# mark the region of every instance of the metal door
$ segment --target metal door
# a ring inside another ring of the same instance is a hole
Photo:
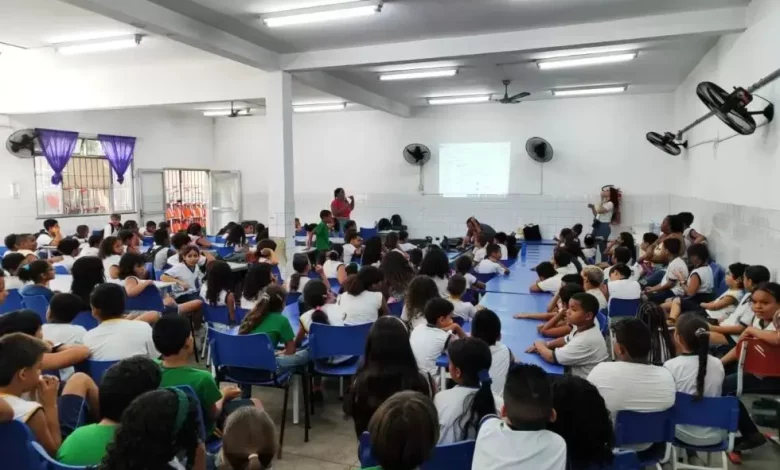
[[[165,214],[166,203],[164,193],[164,175],[163,170],[149,170],[145,169],[136,171],[136,181],[138,182],[139,206],[139,211],[142,228],[147,221],[154,221],[158,223],[166,219]]]

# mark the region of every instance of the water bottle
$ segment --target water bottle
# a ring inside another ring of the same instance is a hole
[[[527,244],[524,240],[521,245],[521,262],[525,263],[524,262],[526,261],[527,253]]]

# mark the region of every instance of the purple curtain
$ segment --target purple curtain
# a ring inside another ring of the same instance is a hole
[[[128,137],[107,135],[98,135],[98,139],[111,166],[117,176],[117,182],[121,184],[124,182],[124,175],[133,159],[136,138],[132,137]]]
[[[57,185],[62,183],[62,172],[70,159],[77,143],[78,136],[77,132],[53,130],[47,129],[36,129],[39,141],[46,159],[51,168],[55,171],[51,179],[52,184]]]

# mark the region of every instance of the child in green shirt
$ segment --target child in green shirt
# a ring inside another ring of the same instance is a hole
[[[209,435],[213,434],[217,425],[223,423],[228,414],[238,408],[245,406],[255,406],[262,410],[262,405],[258,399],[246,399],[236,400],[241,394],[240,388],[233,386],[229,386],[220,390],[215,380],[208,371],[189,366],[189,359],[194,350],[194,339],[191,333],[189,322],[185,318],[176,316],[167,316],[160,319],[154,326],[152,335],[155,346],[163,358],[160,364],[162,377],[160,387],[172,387],[186,385],[191,387],[197,396],[203,410],[204,424]]]
[[[307,244],[306,246],[310,248],[312,245],[312,238],[316,236],[314,242],[314,246],[318,252],[324,252],[330,249],[329,233],[330,229],[333,225],[333,218],[332,213],[328,210],[322,210],[320,213],[321,222],[315,226],[313,231],[308,232]]]
[[[65,439],[57,453],[57,460],[63,464],[77,466],[90,466],[100,464],[108,446],[114,439],[115,432],[125,408],[137,397],[148,391],[158,389],[161,379],[161,373],[157,364],[149,358],[142,356],[135,356],[121,361],[109,368],[102,379],[99,389],[99,396],[101,419],[98,423],[79,427]]]

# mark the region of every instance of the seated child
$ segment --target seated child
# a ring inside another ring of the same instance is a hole
[[[423,258],[423,252],[420,248],[416,248],[410,251],[409,250],[410,263],[416,273],[419,272],[419,268]]]
[[[215,307],[227,307],[230,325],[236,324],[236,300],[233,290],[233,281],[232,270],[230,266],[227,262],[221,260],[217,260],[209,264],[207,282],[201,286],[200,295],[201,301],[208,305]],[[223,327],[227,328],[227,325],[220,325],[216,322],[212,322],[215,327]]]
[[[499,232],[495,235],[493,243],[497,244],[501,251],[501,256],[500,260],[507,260],[509,259],[507,243],[507,234],[504,232]]]
[[[692,267],[692,270],[686,279],[681,281],[680,284],[684,290],[683,296],[672,299],[668,299],[661,305],[665,312],[670,312],[674,300],[679,299],[680,306],[682,311],[694,311],[700,308],[701,303],[712,301],[714,297],[713,293],[714,289],[714,278],[712,270],[709,264],[709,252],[707,246],[703,244],[697,244],[689,247],[687,251],[688,256],[688,260]]]
[[[86,333],[83,338],[84,345],[89,348],[92,360],[101,361],[116,361],[137,355],[142,355],[155,360],[159,355],[154,345],[151,326],[147,322],[128,320],[123,318],[125,307],[125,293],[123,288],[117,284],[107,283],[96,286],[90,297],[92,314],[98,321],[99,325]]]
[[[63,266],[69,273],[79,253],[80,247],[78,240],[71,238],[66,238],[59,242],[57,248],[61,255],[60,257],[60,261],[54,263],[54,266]]]
[[[355,257],[360,257],[362,253],[362,240],[356,232],[351,231],[345,235],[343,250],[343,260],[345,264],[350,264]]]
[[[565,337],[548,342],[539,339],[528,349],[528,353],[537,352],[545,361],[566,366],[571,374],[585,378],[595,366],[609,358],[604,338],[601,333],[596,318],[598,311],[598,300],[590,294],[584,293],[578,293],[573,295],[569,301],[566,319],[572,328],[571,333]]]
[[[510,270],[500,263],[501,257],[501,251],[499,245],[493,244],[489,244],[485,249],[485,258],[476,265],[475,272],[482,274],[509,274]]]
[[[486,233],[482,232],[477,235],[474,240],[473,257],[473,261],[476,266],[487,256],[486,249],[487,245],[490,244],[491,240],[490,236]]]
[[[90,233],[89,227],[86,225],[78,225],[76,230],[76,234],[72,237],[75,239],[82,245],[87,244]]]
[[[543,292],[552,293],[557,293],[561,286],[563,274],[557,271],[553,263],[545,261],[536,266],[535,270],[539,278],[540,279],[529,287],[529,291],[533,293],[539,293]]]
[[[572,325],[567,321],[568,308],[569,302],[573,295],[585,292],[581,285],[574,283],[563,284],[557,296],[558,296],[560,305],[556,313],[545,322],[537,327],[538,331],[545,337],[556,338],[564,337],[572,332]]]
[[[19,291],[24,287],[24,283],[18,276],[18,272],[25,261],[24,255],[17,253],[12,253],[8,252],[2,259],[2,268],[5,273],[5,289],[9,290],[13,289]]]
[[[429,300],[441,297],[435,282],[429,276],[419,275],[412,279],[405,294],[403,311],[400,318],[406,323],[410,330],[414,329],[418,326],[426,324],[426,319],[424,314],[424,310]]]
[[[483,290],[486,285],[482,282],[477,280],[475,276],[470,272],[472,268],[472,263],[470,258],[466,256],[461,256],[456,259],[454,266],[455,272],[465,278],[467,285],[467,289]]]
[[[189,245],[182,248],[179,253],[180,262],[164,272],[160,281],[176,283],[172,288],[172,294],[177,304],[184,304],[193,301],[199,302],[198,309],[202,304],[199,294],[201,282],[199,268],[200,253],[198,248],[192,245]]]
[[[57,459],[61,464],[76,466],[96,466],[100,464],[109,446],[112,442],[124,409],[136,398],[146,392],[159,388],[161,379],[160,367],[153,361],[143,356],[136,356],[121,361],[109,368],[102,378],[98,392],[100,407],[100,422],[78,427],[62,443],[57,453]]]
[[[81,411],[86,399],[91,410],[98,411],[97,387],[89,376],[81,373],[73,375],[65,384],[58,398],[59,380],[55,376],[41,375],[43,356],[49,350],[49,346],[41,340],[22,333],[14,333],[0,337],[0,395],[13,410],[14,419],[26,424],[37,441],[51,456],[55,456],[62,442],[62,438],[67,436],[82,423]],[[21,398],[28,395],[37,397],[35,401]]]
[[[335,326],[342,326],[345,314],[344,310],[340,305],[333,303],[334,299],[333,295],[329,287],[324,281],[318,279],[314,279],[309,281],[303,291],[303,297],[305,304],[311,309],[300,315],[299,319],[300,327],[296,336],[295,341],[297,347],[301,346],[310,329],[312,323],[318,323]]]
[[[448,287],[448,291],[449,295],[448,300],[453,304],[455,316],[460,318],[464,321],[469,321],[473,318],[477,311],[477,307],[470,303],[461,301],[462,296],[465,294],[467,282],[465,278],[459,274],[455,274],[449,278]]]
[[[104,237],[100,234],[95,234],[88,237],[87,246],[81,245],[79,254],[77,258],[87,257],[85,256],[99,257],[99,248],[101,245]]]
[[[14,235],[12,234],[5,237],[5,244],[9,251],[5,254],[14,253],[21,253],[25,258],[26,264],[30,263],[38,259],[38,255],[36,254],[37,246],[36,237],[31,234],[22,234]]]
[[[268,285],[277,283],[276,277],[273,273],[271,264],[261,263],[259,264],[251,265],[247,271],[243,284],[242,295],[240,303],[241,308],[245,310],[250,310],[254,308],[263,292],[263,289]]]
[[[409,235],[406,230],[401,230],[398,235],[399,241],[398,247],[405,252],[409,252],[417,248],[417,246],[413,244],[408,242]]]
[[[570,274],[579,274],[579,271],[573,261],[574,255],[564,248],[559,248],[555,250],[552,261],[557,272],[563,275]]]
[[[253,407],[244,407],[236,410],[229,415],[225,422],[221,451],[215,457],[215,468],[222,469],[270,469],[277,447],[275,424],[264,410]]]
[[[154,244],[150,251],[147,253],[146,258],[152,260],[154,271],[163,271],[166,265],[171,247],[171,240],[169,232],[166,230],[157,230],[153,236],[154,240]]]
[[[153,286],[153,281],[144,279],[147,273],[146,266],[146,261],[143,255],[136,253],[129,252],[120,257],[119,270],[117,274],[117,279],[110,282],[123,286],[127,298],[137,297],[150,286]],[[132,320],[139,320],[152,324],[159,319],[161,312],[138,310],[134,310],[125,312],[124,318]]]
[[[661,252],[661,257],[666,261],[668,265],[662,281],[656,286],[646,288],[645,291],[649,301],[656,303],[661,304],[668,298],[683,296],[686,292],[682,282],[688,278],[688,268],[685,262],[678,254],[681,244],[680,240],[676,238],[667,238],[662,243],[663,248]]]
[[[117,279],[118,271],[118,265],[125,248],[121,240],[114,236],[110,236],[103,239],[100,245],[98,257],[103,261],[105,277],[108,282],[113,279]]]
[[[614,264],[624,264],[630,268],[631,272],[627,279],[638,281],[641,275],[641,267],[637,264],[632,264],[631,252],[627,247],[621,246],[616,246],[614,250],[613,257]],[[611,266],[604,268],[604,277],[609,278]]]
[[[482,309],[477,312],[473,320],[471,336],[482,340],[489,346],[492,358],[491,365],[489,371],[492,382],[491,387],[493,394],[502,398],[507,373],[510,365],[514,363],[515,359],[512,353],[506,345],[500,343],[501,335],[501,320],[492,310]]]
[[[157,230],[157,224],[153,221],[147,221],[145,225],[145,229],[143,233],[144,238],[145,237],[153,237]]]
[[[770,280],[771,276],[769,271],[766,267],[759,265],[753,265],[745,268],[743,275],[743,284],[745,292],[733,312],[724,319],[719,321],[717,325],[711,325],[710,330],[711,334],[710,339],[711,344],[722,346],[735,347],[741,335],[746,328],[752,324],[755,315],[752,309],[751,302],[751,294],[756,287],[761,284]]]
[[[46,261],[38,260],[23,266],[18,271],[18,278],[26,284],[19,292],[23,297],[32,296],[42,296],[49,302],[55,293],[48,287],[49,282],[55,278],[54,268]]]
[[[555,420],[555,412],[552,406],[552,398],[551,385],[546,373],[539,367],[534,365],[516,364],[509,369],[503,395],[504,405],[499,416],[488,416],[483,419],[477,436],[472,468],[482,470],[524,469],[543,470],[565,470],[567,466],[567,454],[565,441],[560,435],[546,429],[547,424]]]
[[[438,376],[438,369],[435,362],[443,352],[447,350],[450,341],[454,335],[461,339],[466,336],[463,330],[452,318],[454,307],[452,303],[442,298],[435,298],[428,301],[424,309],[425,318],[428,323],[419,325],[413,329],[410,338],[411,347],[419,368],[421,372],[425,372],[433,376]]]
[[[62,343],[69,345],[79,344],[83,344],[83,337],[86,332],[85,328],[81,326],[70,324],[73,320],[80,312],[89,310],[82,300],[82,299],[75,295],[70,293],[58,293],[52,297],[46,316],[47,323],[42,325],[42,330],[43,338],[55,345]]]
[[[203,413],[207,435],[213,435],[215,428],[223,423],[226,416],[236,409],[245,406],[255,406],[262,410],[262,406],[258,399],[235,400],[241,396],[241,390],[234,386],[229,386],[221,390],[209,371],[190,366],[190,359],[194,350],[194,341],[188,321],[181,317],[166,317],[160,319],[155,325],[153,331],[153,339],[156,349],[162,354],[160,387],[171,387],[183,385],[189,385],[198,397]]]
[[[441,391],[434,396],[434,403],[438,411],[440,426],[440,435],[439,444],[447,444],[476,438],[481,420],[485,415],[493,415],[500,411],[502,404],[498,397],[494,397],[491,388],[491,378],[488,372],[491,365],[492,357],[488,345],[477,338],[468,337],[451,342],[448,348],[449,373],[456,385],[450,389]]]
[[[604,279],[604,272],[599,268],[595,266],[585,266],[582,271],[583,284],[585,292],[594,296],[598,301],[600,310],[607,308],[607,301],[602,290]]]
[[[583,277],[577,274],[562,275],[560,287],[548,304],[546,312],[540,313],[518,313],[513,316],[517,319],[528,319],[549,321],[561,312],[565,313],[567,306],[568,300],[573,293],[580,292],[584,292],[583,287]],[[561,293],[564,287],[569,284],[574,284],[580,288],[569,293],[564,301],[561,297]]]
[[[632,300],[641,298],[641,286],[637,281],[630,279],[633,273],[630,267],[623,263],[619,263],[612,266],[609,270],[609,283],[607,284],[609,299],[621,299]]]
[[[596,253],[595,238],[590,233],[584,237],[583,241],[583,245],[582,252],[585,258],[586,262],[593,263],[595,262]]]
[[[368,426],[372,455],[379,462],[379,467],[364,468],[364,470],[380,470],[384,469],[405,470],[415,470],[430,458],[439,439],[439,421],[436,409],[431,400],[421,393],[407,390],[396,393],[382,403],[370,419]]]
[[[338,251],[330,251],[325,255],[326,259],[321,264],[325,277],[329,279],[338,279],[339,284],[343,284],[346,280],[347,275],[345,269],[345,264],[341,260]],[[322,257],[323,253],[320,254]]]
[[[726,318],[735,311],[737,305],[744,295],[743,275],[747,265],[740,263],[735,263],[730,265],[725,277],[725,282],[728,289],[715,300],[711,302],[702,302],[696,310],[701,313],[705,313],[707,317],[720,321]],[[670,318],[677,318],[681,312],[681,303],[675,299],[672,305],[670,313]]]

